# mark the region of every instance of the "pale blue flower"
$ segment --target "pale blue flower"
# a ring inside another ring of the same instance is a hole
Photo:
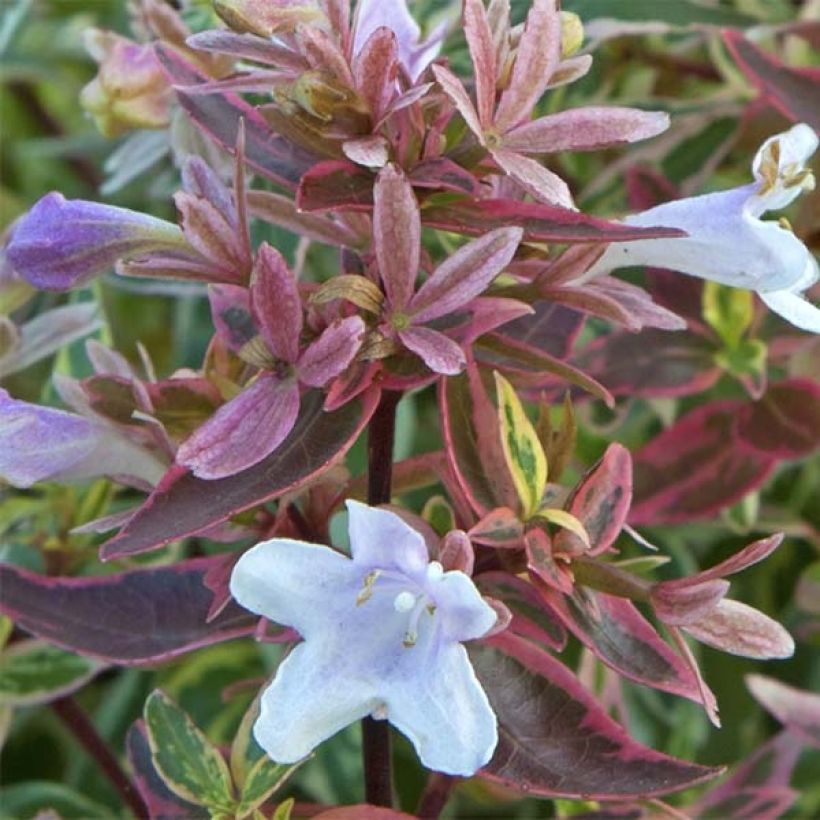
[[[620,267],[645,265],[678,271],[731,286],[754,290],[771,309],[799,328],[820,334],[820,310],[801,295],[818,280],[818,265],[808,249],[785,223],[760,219],[765,212],[784,208],[802,192],[813,188],[814,178],[804,164],[817,148],[819,138],[809,125],[797,124],[788,131],[769,138],[758,151],[752,165],[755,182],[738,188],[665,203],[624,219],[625,224],[644,227],[659,226],[678,228],[687,232],[687,237],[643,240],[611,244],[595,265],[582,277],[583,281]]]
[[[489,761],[497,743],[496,719],[461,642],[481,637],[495,624],[496,616],[467,575],[458,571],[444,572],[440,563],[430,561],[424,538],[393,512],[347,501],[352,560],[326,546],[278,538],[257,545],[240,558],[231,577],[231,594],[245,607],[277,623],[294,627],[304,638],[284,660],[262,698],[261,714],[254,728],[255,738],[275,762],[294,763],[309,754],[317,745],[351,723],[366,716],[385,718],[410,739],[425,767],[454,775],[470,776]]]
[[[154,486],[164,474],[165,466],[157,457],[125,437],[117,430],[101,422],[55,408],[42,406],[14,399],[0,387],[0,480],[23,489],[42,481],[79,481],[102,476],[110,476],[144,487]]]

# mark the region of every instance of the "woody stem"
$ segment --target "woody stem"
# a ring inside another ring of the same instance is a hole
[[[389,502],[391,495],[393,452],[395,429],[396,407],[401,396],[400,392],[384,392],[377,408],[368,425],[368,492],[367,501],[371,506]],[[367,717],[362,722],[364,771],[366,802],[373,805],[391,807],[393,803],[393,794],[390,727],[387,721]]]

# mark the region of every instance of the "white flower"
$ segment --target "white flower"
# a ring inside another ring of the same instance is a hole
[[[800,295],[819,279],[820,268],[808,249],[785,224],[759,219],[764,212],[784,208],[802,192],[814,188],[814,177],[804,164],[818,147],[818,137],[809,125],[798,124],[786,132],[769,138],[756,153],[752,166],[755,182],[735,189],[669,202],[626,218],[625,224],[643,227],[662,226],[682,229],[688,233],[687,238],[655,239],[611,244],[595,265],[583,276],[583,280],[625,266],[645,265],[674,270],[724,284],[756,291],[769,307],[797,327],[820,333],[820,310]]]
[[[489,761],[497,743],[496,718],[460,642],[485,636],[497,619],[468,576],[458,571],[444,572],[439,563],[430,561],[423,537],[392,512],[347,501],[352,560],[326,546],[285,539],[273,539],[255,546],[241,557],[231,576],[231,593],[241,605],[277,623],[295,627],[304,638],[283,661],[262,697],[261,714],[254,728],[255,738],[275,762],[294,763],[343,727],[368,715],[386,719],[410,739],[425,767],[454,775],[470,776]]]

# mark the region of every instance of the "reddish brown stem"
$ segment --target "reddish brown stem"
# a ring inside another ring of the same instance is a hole
[[[66,696],[51,703],[52,710],[95,761],[122,798],[124,804],[128,806],[137,818],[148,818],[149,814],[138,792],[123,770],[109,747],[99,734],[93,723],[72,696]]]

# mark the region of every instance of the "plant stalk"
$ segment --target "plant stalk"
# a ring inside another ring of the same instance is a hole
[[[93,723],[73,697],[67,696],[54,701],[50,704],[53,711],[87,752],[95,761],[117,791],[124,802],[138,819],[148,818],[149,814],[138,791],[125,773],[108,745],[99,734]]]
[[[383,392],[378,406],[368,425],[367,447],[368,451],[368,485],[367,498],[368,504],[373,506],[389,502],[391,497],[393,454],[395,431],[396,407],[402,395],[397,392]],[[393,792],[390,727],[387,721],[365,717],[362,722],[364,778],[366,802],[375,806],[393,807]]]

